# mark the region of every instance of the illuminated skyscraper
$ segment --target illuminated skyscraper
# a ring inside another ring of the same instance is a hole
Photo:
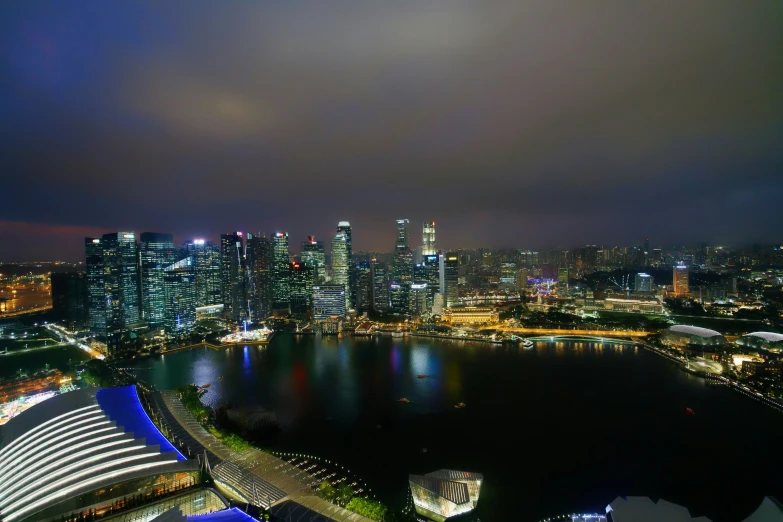
[[[391,310],[395,313],[404,314],[410,313],[410,296],[412,283],[408,282],[400,283],[396,283],[392,282],[389,286],[389,298]]]
[[[459,258],[456,252],[449,252],[444,257],[443,268],[444,294],[445,306],[448,308],[458,305],[458,291],[459,269]]]
[[[347,305],[347,309],[351,309],[355,306],[356,300],[356,293],[357,289],[356,285],[356,281],[353,275],[354,266],[352,244],[352,229],[350,223],[347,221],[339,221],[337,228],[337,233],[345,234],[347,246],[347,253],[348,275],[349,286],[346,287],[348,298]]]
[[[292,262],[289,269],[290,273],[291,315],[298,319],[306,319],[310,310],[312,295],[314,268],[301,262]]]
[[[356,310],[360,312],[366,312],[373,309],[373,284],[371,263],[367,261],[363,261],[354,265],[353,269],[354,285],[356,289],[356,300],[354,304]]]
[[[271,315],[272,308],[271,273],[272,245],[268,238],[257,235],[248,234],[246,252],[246,278],[247,282],[248,316],[249,322],[256,323]]]
[[[103,248],[100,238],[85,238],[85,262],[87,283],[87,298],[88,324],[90,332],[94,335],[105,335],[106,329],[106,314],[105,310],[106,306],[104,281]]]
[[[426,222],[423,224],[422,241],[422,256],[425,257],[429,255],[433,255],[437,253],[436,245],[435,222]]]
[[[676,265],[673,269],[673,293],[678,296],[689,294],[689,268],[684,265]]]
[[[126,332],[129,325],[139,323],[141,318],[139,302],[139,284],[137,258],[137,247],[135,233],[131,232],[119,232],[103,235],[102,239],[104,267],[104,289],[107,345],[109,354],[117,354],[121,346],[122,335]]]
[[[347,309],[351,309],[351,292],[350,269],[349,265],[351,256],[350,251],[350,246],[348,238],[344,232],[338,232],[332,242],[331,264],[332,272],[332,284],[342,285],[346,290],[345,295],[346,301],[345,305]]]
[[[409,219],[397,219],[397,238],[395,244],[394,256],[392,262],[392,272],[391,281],[395,283],[408,283],[412,282],[413,272],[413,254],[409,246],[409,238],[408,231]]]
[[[221,234],[220,241],[221,275],[224,310],[226,317],[235,322],[241,322],[245,316],[245,304],[244,291],[245,287],[243,273],[245,260],[244,256],[243,235],[241,231],[234,234]]]
[[[272,262],[271,267],[272,303],[273,313],[280,315],[286,315],[290,310],[289,260],[289,245],[287,232],[276,232],[272,239]]]
[[[635,286],[634,288],[636,292],[653,292],[653,286],[654,282],[652,276],[646,273],[637,273],[635,277]]]
[[[301,262],[314,268],[314,284],[321,284],[325,282],[326,278],[326,269],[324,245],[322,241],[316,241],[313,236],[308,236],[307,240],[302,242],[301,253]]]
[[[312,319],[315,321],[324,321],[333,318],[341,318],[346,315],[345,300],[345,290],[342,285],[329,284],[325,285],[314,285],[312,288]]]
[[[389,300],[389,284],[387,264],[380,260],[372,260],[371,264],[373,287],[373,310],[380,312],[385,312],[389,310],[390,303]]]
[[[193,328],[196,319],[196,279],[193,268],[193,257],[187,257],[168,266],[163,269],[164,306],[164,328],[167,335],[175,336],[187,333]]]
[[[223,303],[220,250],[218,246],[202,239],[195,239],[190,242],[184,243],[181,248],[184,257],[191,257],[193,262],[193,271],[195,278],[196,306],[205,306]]]
[[[142,316],[152,330],[159,330],[163,328],[165,315],[165,298],[163,285],[164,269],[176,260],[172,234],[165,234],[149,232],[142,232],[140,236],[140,257],[142,304]]]

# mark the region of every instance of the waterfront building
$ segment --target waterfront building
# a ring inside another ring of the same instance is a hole
[[[729,344],[724,336],[718,332],[713,330],[694,326],[682,325],[674,325],[664,330],[661,334],[661,341],[666,345],[680,348],[684,348],[690,345],[694,345],[712,347]]]
[[[152,330],[159,330],[163,327],[165,310],[164,311],[165,299],[163,285],[163,271],[170,264],[175,261],[175,257],[173,238],[171,234],[148,232],[141,232],[139,245],[140,257],[142,305],[142,318]]]
[[[482,324],[491,325],[499,323],[499,315],[494,307],[482,306],[456,306],[445,309],[443,318],[445,322],[452,326],[457,326],[475,324]]]
[[[290,302],[289,269],[289,245],[287,232],[276,232],[272,239],[271,287],[272,305],[272,312],[277,315],[285,315],[289,314]]]
[[[301,262],[314,268],[314,284],[322,284],[326,282],[326,267],[324,246],[323,241],[316,241],[314,236],[308,236],[307,240],[302,242],[301,253]]]
[[[292,316],[298,319],[306,319],[310,311],[313,285],[314,271],[312,266],[299,262],[292,262],[290,265],[290,274],[291,312]]]
[[[195,278],[196,294],[196,302],[198,307],[223,305],[221,266],[220,250],[218,246],[203,239],[195,239],[182,245],[181,249],[183,257],[192,257],[192,267]]]
[[[385,312],[389,310],[390,303],[389,300],[389,285],[387,265],[382,260],[373,259],[371,262],[373,289],[373,310],[380,312]]]
[[[87,295],[88,327],[92,335],[105,335],[106,331],[106,314],[105,310],[106,306],[104,280],[103,247],[99,238],[85,238],[85,263],[86,273]]]
[[[635,292],[647,292],[652,293],[654,290],[654,278],[650,275],[646,273],[637,273],[635,277],[635,284],[634,288]]]
[[[57,320],[65,321],[71,329],[80,329],[88,326],[89,321],[88,306],[88,280],[85,272],[52,272],[50,276],[51,283],[52,311]]]
[[[352,238],[352,227],[348,221],[340,221],[337,226],[336,233],[345,235],[346,241],[348,275],[347,298],[348,300],[347,309],[351,309],[355,306],[357,289],[355,283],[357,282],[353,276],[353,269],[355,264],[353,259]]]
[[[424,283],[414,283],[410,284],[409,299],[408,309],[411,314],[415,316],[422,316],[430,313],[432,307],[429,298],[428,285],[425,281]]]
[[[140,322],[139,287],[136,238],[134,232],[118,232],[103,235],[101,242],[103,248],[105,316],[107,348],[110,355],[117,353],[121,347],[122,337],[130,325],[134,325]]]
[[[190,256],[166,267],[163,272],[164,308],[164,331],[169,336],[175,336],[190,332],[195,324],[196,318],[196,290],[195,275],[193,269],[193,260]]]
[[[423,222],[422,239],[421,256],[424,257],[437,254],[436,242],[435,221],[431,222]]]
[[[736,345],[774,353],[779,353],[783,352],[783,334],[768,332],[753,332],[742,335],[736,339]]]
[[[221,234],[220,241],[221,274],[223,302],[227,319],[236,322],[241,322],[245,316],[245,303],[244,264],[245,258],[242,232],[237,232],[233,234]]]
[[[11,419],[0,433],[0,461],[4,462],[0,475],[0,515],[5,522],[58,521],[104,517],[128,507],[126,498],[137,495],[148,500],[198,485],[200,478],[199,461],[185,457],[160,433],[143,408],[135,386],[103,389],[86,388],[55,396]]]
[[[345,317],[347,311],[345,305],[345,295],[346,291],[344,285],[334,284],[327,284],[323,285],[314,285],[312,288],[312,317],[313,321],[326,321],[330,319]]]
[[[476,508],[479,498],[481,485],[483,481],[483,474],[444,469],[424,475],[409,475],[409,484],[416,512],[420,515],[439,522],[443,522],[448,518],[468,512]]]
[[[259,322],[272,314],[272,292],[271,285],[272,245],[269,239],[259,235],[248,234],[246,252],[246,277],[248,308],[248,322],[252,324]]]
[[[332,280],[332,284],[341,285],[346,289],[346,293],[345,297],[346,301],[345,306],[347,310],[352,308],[351,295],[350,267],[349,265],[351,257],[349,238],[343,231],[337,233],[332,242],[331,262]]]
[[[682,265],[676,265],[673,269],[673,291],[674,295],[679,296],[687,295],[689,292],[689,270],[688,266]]]
[[[445,255],[442,267],[443,271],[443,287],[442,291],[445,299],[445,306],[448,308],[453,307],[458,305],[459,262],[459,258],[456,252],[450,252]]]

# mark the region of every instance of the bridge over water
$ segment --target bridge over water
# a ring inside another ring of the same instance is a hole
[[[547,342],[570,341],[585,342],[611,344],[628,345],[633,345],[637,344],[635,341],[626,339],[613,338],[596,336],[572,335],[549,335],[547,336],[535,336],[525,337],[525,339],[534,342]]]

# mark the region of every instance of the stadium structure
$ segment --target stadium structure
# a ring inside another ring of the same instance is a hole
[[[737,338],[736,343],[737,345],[754,349],[775,353],[779,353],[783,352],[783,334],[768,332],[751,332],[743,335]]]
[[[705,347],[715,347],[729,343],[724,336],[718,332],[710,329],[693,326],[683,325],[674,325],[664,330],[661,334],[661,341],[667,345],[679,348],[684,348],[690,345],[695,345]]]

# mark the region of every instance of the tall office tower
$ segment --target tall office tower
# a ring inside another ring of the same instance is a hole
[[[298,319],[306,319],[311,308],[314,269],[309,265],[299,262],[292,262],[289,267],[290,273],[290,301],[291,315]]]
[[[242,231],[234,234],[221,234],[220,239],[221,280],[222,284],[222,300],[226,317],[232,321],[241,322],[245,316],[244,312],[246,300],[244,294],[244,275],[243,271],[245,258]]]
[[[412,283],[408,282],[400,283],[396,283],[392,282],[389,286],[389,299],[391,311],[395,313],[403,314],[407,314],[411,313],[410,308],[410,296]]]
[[[651,256],[652,252],[650,248],[650,245],[649,238],[646,238],[644,242],[643,252],[644,260],[644,266],[649,266],[651,260]]]
[[[103,246],[104,274],[103,280],[104,284],[107,347],[110,355],[118,354],[121,346],[122,336],[129,326],[140,322],[139,285],[137,258],[137,247],[135,233],[131,232],[119,232],[103,235],[101,242]]]
[[[317,322],[335,318],[341,318],[346,316],[345,300],[345,288],[341,285],[328,284],[326,285],[314,285],[312,288],[312,320]]]
[[[314,268],[314,284],[323,284],[326,280],[326,266],[324,245],[322,241],[316,241],[313,236],[308,236],[307,240],[302,242],[301,253],[301,262]]]
[[[569,269],[568,267],[560,267],[558,270],[558,283],[560,288],[568,288],[570,276]]]
[[[413,254],[409,248],[408,219],[399,219],[397,222],[397,236],[392,264],[392,274],[391,281],[397,283],[408,283],[412,282],[413,270]]]
[[[222,287],[222,272],[220,250],[218,246],[202,239],[194,239],[193,241],[183,244],[181,248],[184,257],[191,257],[193,261],[193,272],[195,277],[196,307],[220,304],[223,302]]]
[[[353,273],[354,283],[356,291],[355,309],[359,312],[366,312],[373,309],[373,290],[372,269],[370,261],[363,261],[354,265]]]
[[[635,284],[634,288],[636,292],[653,292],[654,280],[652,276],[646,273],[637,273],[635,277]]]
[[[410,285],[409,296],[409,301],[408,308],[410,313],[415,316],[420,316],[428,314],[431,312],[432,306],[429,302],[428,295],[428,283],[413,283]]]
[[[436,293],[439,293],[440,285],[440,271],[439,256],[437,253],[424,257],[424,262],[428,294],[428,308],[431,310],[434,305],[434,298]]]
[[[172,234],[167,234],[148,232],[142,232],[140,236],[140,256],[142,307],[142,316],[152,330],[158,330],[163,328],[165,309],[164,311],[165,299],[163,285],[163,272],[165,268],[175,261],[173,238]]]
[[[271,283],[272,307],[273,313],[280,315],[287,315],[290,311],[289,259],[289,253],[288,232],[276,232],[272,239]]]
[[[351,309],[355,306],[357,289],[356,285],[356,281],[353,276],[354,264],[353,260],[352,239],[352,229],[350,223],[347,221],[339,221],[337,228],[337,234],[344,234],[346,238],[347,250],[348,282],[349,283],[346,287],[348,299],[347,302],[347,309]]]
[[[88,306],[87,277],[85,272],[52,272],[50,276],[51,285],[52,311],[57,320],[64,320],[71,329],[81,329],[89,323]]]
[[[351,309],[351,287],[349,263],[350,263],[350,253],[348,239],[344,232],[338,232],[332,242],[331,262],[332,284],[341,285],[346,289],[345,295],[346,301],[345,305],[347,309]]]
[[[424,257],[436,254],[437,252],[436,246],[435,223],[434,221],[432,222],[426,222],[423,224],[422,241],[422,256]]]
[[[385,312],[389,310],[389,285],[387,265],[382,260],[372,259],[371,264],[373,287],[373,310],[380,312]]]
[[[99,238],[85,238],[85,262],[86,272],[88,325],[90,332],[94,335],[105,335],[106,331],[106,305],[104,281],[103,246]]]
[[[678,296],[689,294],[689,270],[687,266],[683,265],[676,265],[673,269],[673,293]]]
[[[450,308],[456,306],[458,303],[458,291],[459,269],[459,258],[456,252],[449,252],[444,257],[444,291],[445,307]]]
[[[272,314],[271,268],[272,252],[272,245],[269,239],[258,235],[248,234],[246,249],[246,276],[248,308],[248,322],[256,323]]]
[[[163,269],[164,313],[163,327],[168,336],[176,336],[188,333],[195,326],[196,316],[196,300],[197,296],[196,279],[192,257],[187,257],[171,264]]]

